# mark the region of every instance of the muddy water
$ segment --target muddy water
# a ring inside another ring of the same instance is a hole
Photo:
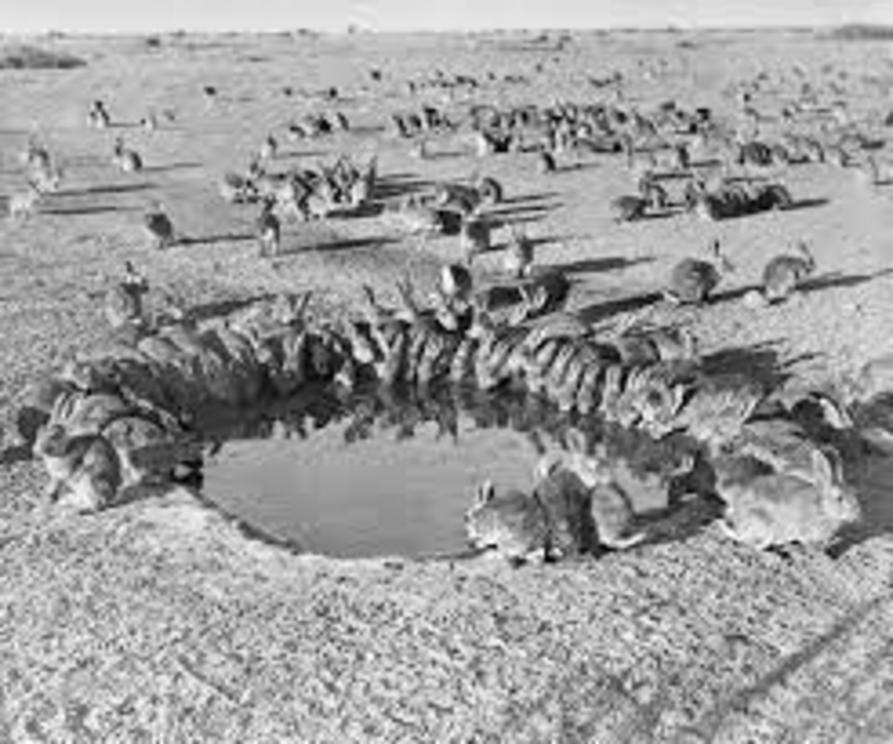
[[[285,427],[278,427],[278,434],[259,439],[243,438],[228,439],[205,464],[204,495],[245,522],[276,538],[290,540],[306,551],[344,557],[395,555],[417,556],[465,549],[463,514],[473,500],[476,486],[488,477],[501,487],[529,488],[540,452],[558,448],[555,442],[534,441],[527,433],[509,427],[505,417],[485,421],[468,411],[453,411],[450,422],[423,420],[426,414],[405,410],[367,418],[349,415],[303,426],[300,435],[284,438]]]

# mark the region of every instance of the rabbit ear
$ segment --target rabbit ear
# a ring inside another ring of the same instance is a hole
[[[583,431],[576,427],[572,427],[567,432],[565,436],[568,448],[572,451],[583,453],[585,454],[588,450],[588,443],[586,435]]]
[[[534,470],[534,480],[541,480],[547,478],[555,472],[561,465],[560,459],[554,455],[545,455],[538,460]]]
[[[477,505],[484,505],[494,498],[495,494],[495,489],[493,483],[488,479],[477,487],[476,498]]]
[[[824,396],[819,396],[818,402],[822,410],[825,421],[833,428],[840,430],[854,427],[854,421],[844,407],[844,406],[829,398]]]
[[[829,457],[819,449],[815,449],[812,453],[812,460],[813,470],[819,480],[819,483],[824,486],[832,485],[835,481],[833,468]]]
[[[672,413],[675,414],[679,412],[684,404],[686,392],[686,386],[683,384],[678,384],[672,387],[672,395],[671,399]]]

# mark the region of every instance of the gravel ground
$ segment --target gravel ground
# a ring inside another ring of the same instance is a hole
[[[0,472],[0,742],[229,742],[461,741],[466,742],[884,742],[893,740],[893,540],[882,532],[833,558],[812,550],[759,554],[723,539],[713,526],[682,542],[651,546],[593,561],[512,570],[496,560],[424,563],[395,560],[341,561],[292,554],[254,541],[181,490],[84,518],[52,514],[39,495],[45,479],[37,463],[9,457]],[[419,161],[379,130],[389,111],[417,106],[402,81],[435,71],[528,75],[529,85],[483,83],[477,100],[544,102],[558,96],[584,101],[598,96],[585,78],[626,70],[632,96],[652,105],[671,96],[688,105],[728,106],[721,93],[729,81],[798,63],[814,74],[826,61],[850,72],[847,97],[856,113],[878,106],[878,97],[859,82],[863,71],[893,81],[886,46],[835,42],[804,33],[580,35],[561,52],[511,47],[511,37],[166,37],[158,50],[137,39],[40,40],[86,57],[89,66],[66,72],[11,71],[0,74],[0,193],[13,193],[24,183],[16,156],[33,130],[59,155],[68,176],[62,193],[48,197],[32,220],[0,225],[0,328],[5,352],[0,381],[6,436],[26,382],[71,351],[103,343],[102,291],[127,257],[145,269],[152,282],[211,312],[221,304],[276,291],[314,289],[319,313],[353,307],[365,281],[389,295],[396,272],[407,269],[425,286],[441,261],[459,256],[455,239],[403,240],[371,217],[288,227],[283,257],[261,264],[250,236],[254,211],[221,203],[214,182],[225,169],[241,169],[268,130],[281,134],[290,117],[333,105],[308,94],[336,84],[357,131],[286,146],[282,166],[339,151],[378,152],[385,183],[397,190],[435,178],[466,176],[476,168],[503,179],[510,199],[502,218],[523,220],[540,245],[538,263],[562,265],[574,274],[573,306],[594,322],[622,319],[625,299],[660,289],[672,264],[719,237],[737,267],[713,305],[684,315],[708,352],[726,351],[742,364],[782,363],[815,380],[845,373],[890,347],[888,327],[893,314],[890,188],[862,186],[845,171],[820,164],[787,169],[780,174],[803,208],[707,225],[684,215],[619,226],[609,218],[608,200],[631,187],[618,159],[587,155],[552,176],[537,175],[529,154],[476,160],[460,134],[431,140],[438,157]],[[770,256],[803,238],[819,260],[818,280],[796,303],[749,310],[740,297]],[[140,229],[142,211],[155,197],[163,200],[188,243],[159,254],[148,249]],[[175,109],[177,119],[153,133],[123,126],[103,132],[85,129],[86,106],[94,98],[105,98],[115,121],[134,122],[150,107]],[[144,155],[147,170],[129,177],[111,169],[111,142],[119,134]],[[637,61],[667,59],[667,76],[642,80]],[[881,514],[890,480],[881,469],[870,483]],[[208,108],[198,92],[206,84],[218,85],[220,101]],[[480,261],[483,274],[499,268],[495,253]],[[372,66],[386,72],[382,84],[369,81]]]

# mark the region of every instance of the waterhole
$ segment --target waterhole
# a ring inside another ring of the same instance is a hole
[[[699,468],[687,472],[698,444],[683,436],[654,440],[641,431],[606,425],[594,417],[578,417],[560,412],[541,398],[522,394],[441,391],[433,398],[371,390],[342,401],[322,391],[308,390],[301,396],[232,421],[204,422],[203,427],[214,443],[204,464],[203,497],[258,533],[306,552],[349,558],[394,555],[413,557],[462,553],[467,548],[463,516],[474,500],[476,488],[489,478],[498,489],[513,488],[529,491],[534,481],[534,467],[543,454],[602,443],[611,462],[613,477],[630,499],[634,514],[644,516],[666,513],[671,493],[710,490]],[[845,479],[861,502],[863,519],[843,530],[842,546],[893,530],[893,457],[875,454],[848,459]]]
[[[273,538],[287,541],[304,551],[342,557],[389,555],[418,556],[460,552],[466,548],[463,514],[473,502],[476,486],[488,478],[500,486],[529,490],[539,456],[562,447],[562,426],[572,425],[570,418],[548,410],[545,403],[509,396],[474,400],[449,397],[422,400],[371,394],[343,402],[319,398],[291,403],[290,410],[271,412],[240,432],[229,432],[212,451],[204,466],[203,496],[243,522]]]

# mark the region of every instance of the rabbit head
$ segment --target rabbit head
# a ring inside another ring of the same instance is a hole
[[[841,524],[856,522],[860,520],[862,514],[860,504],[854,489],[844,483],[839,456],[817,449],[812,454],[812,460],[815,477],[821,492],[824,515],[830,519]]]

